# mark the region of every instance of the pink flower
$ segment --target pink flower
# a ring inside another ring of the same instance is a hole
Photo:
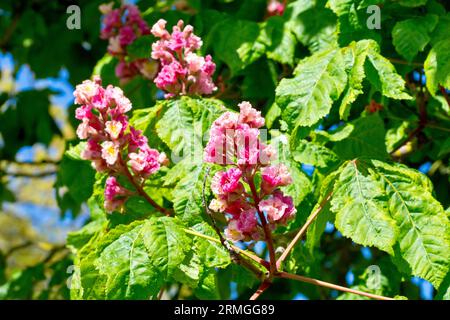
[[[254,165],[258,163],[259,153],[259,130],[255,128],[251,128],[247,125],[241,125],[236,131],[236,153],[237,161],[238,165]]]
[[[280,186],[286,186],[292,183],[292,178],[287,167],[283,164],[278,164],[280,165],[262,168],[262,186],[263,190],[270,192],[272,190]]]
[[[116,140],[123,131],[125,129],[122,123],[118,121],[107,121],[105,124],[106,129],[105,130],[110,136],[113,140]]]
[[[239,115],[233,112],[225,112],[217,119],[213,122],[213,126],[221,129],[221,132],[225,132],[226,129],[236,129],[238,124],[239,119]]]
[[[106,163],[110,165],[114,165],[116,162],[118,158],[119,152],[119,148],[118,144],[111,141],[106,141],[101,144],[102,148],[102,157],[106,162]]]
[[[225,172],[221,171],[217,172],[214,176],[211,183],[211,188],[215,194],[220,195],[235,192],[243,192],[243,186],[240,180],[242,173],[238,168],[231,168]]]
[[[269,16],[273,16],[278,15],[280,16],[283,15],[285,9],[285,5],[279,1],[275,0],[271,0],[268,5],[267,10]]]
[[[166,27],[167,21],[166,21],[163,19],[159,19],[153,26],[151,29],[151,33],[156,37],[160,38],[164,38],[169,37],[169,33],[166,29]]]
[[[275,149],[270,145],[265,145],[261,143],[260,145],[260,149],[261,149],[259,162],[263,165],[268,165],[269,163],[277,158],[277,153]]]
[[[233,241],[247,240],[255,240],[259,239],[259,235],[256,214],[256,209],[251,209],[242,212],[237,219],[233,219],[229,222],[228,226],[225,230],[225,236],[229,239]]]
[[[168,91],[168,87],[177,84],[180,76],[184,76],[187,72],[183,68],[180,63],[175,60],[170,63],[164,66],[163,67],[157,76],[154,81],[158,88]]]
[[[136,38],[136,36],[132,27],[127,25],[120,29],[119,36],[120,45],[122,46],[126,46],[132,43]]]
[[[160,154],[156,149],[146,148],[141,150],[137,153],[130,153],[129,156],[130,161],[128,163],[136,174],[141,174],[144,176],[148,176],[159,170],[160,166],[159,158]]]
[[[88,138],[90,129],[89,120],[85,118],[86,119],[83,119],[82,123],[80,123],[76,131],[76,133],[80,140],[81,139],[86,139]]]
[[[86,160],[96,160],[101,158],[101,155],[102,149],[98,142],[93,139],[88,139],[86,147],[81,154],[81,157]]]
[[[114,176],[107,177],[104,194],[105,198],[104,206],[107,211],[111,212],[116,210],[124,204],[128,195],[130,195],[130,192],[124,188],[119,184]]]
[[[284,224],[295,215],[296,211],[295,207],[294,207],[292,198],[288,196],[284,196],[281,191],[276,191],[265,200],[261,201],[259,204],[259,209],[267,214],[268,219],[270,223],[279,223]]]
[[[189,25],[183,28],[184,24],[181,19],[176,26],[174,26],[171,35],[166,29],[166,20],[160,19],[152,28],[152,33],[161,39],[152,44],[152,50],[151,57],[160,61],[162,66],[160,71],[154,81],[159,89],[167,91],[166,98],[172,97],[178,95],[210,94],[217,89],[211,78],[215,70],[215,65],[209,55],[204,58],[193,52],[200,48],[202,44],[201,39],[193,34],[193,27]]]
[[[92,107],[88,105],[87,105],[79,107],[75,111],[75,118],[79,120],[89,119],[93,118],[91,117],[93,116],[91,111]]]
[[[78,104],[83,105],[87,105],[91,103],[91,99],[96,95],[100,87],[100,86],[96,81],[86,80],[81,84],[77,85],[75,90],[73,94],[74,94],[75,98],[75,103]]]
[[[131,152],[135,152],[138,148],[142,148],[146,146],[147,146],[148,141],[146,136],[144,136],[140,130],[136,130],[134,127],[130,127],[129,142],[129,151]]]
[[[261,112],[253,108],[249,102],[244,101],[239,104],[240,109],[239,122],[243,123],[247,123],[250,127],[257,128],[264,126],[265,121],[263,117],[261,117]]]

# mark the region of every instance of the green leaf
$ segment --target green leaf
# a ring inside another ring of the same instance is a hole
[[[309,126],[316,123],[330,112],[333,101],[337,100],[344,89],[348,77],[343,69],[343,58],[341,52],[333,49],[314,54],[313,56],[306,58],[300,62],[295,71],[295,77],[291,79],[283,79],[280,83],[276,90],[276,102],[283,111],[282,117],[286,121],[293,127],[302,126]]]
[[[87,142],[83,141],[74,146],[70,146],[66,152],[65,151],[65,155],[69,158],[73,160],[75,160],[86,161],[81,156],[82,151],[85,150]]]
[[[348,160],[356,158],[386,159],[388,156],[385,143],[385,130],[383,121],[377,113],[369,116],[359,118],[352,122],[353,129],[350,135],[345,139],[336,142],[333,150],[341,159]]]
[[[289,140],[292,138],[283,134],[278,135],[280,136],[275,137],[271,140],[271,144],[278,148],[278,155],[277,159],[272,164],[281,163],[287,166],[291,175],[293,179],[293,183],[287,186],[282,187],[282,191],[293,198],[295,206],[298,206],[312,190],[312,186],[311,182],[305,173],[301,170],[300,165],[295,158],[295,153],[292,153],[289,149],[290,145]]]
[[[380,90],[383,95],[390,98],[399,100],[406,99],[411,99],[411,96],[405,92],[405,82],[401,76],[396,72],[395,67],[391,64],[389,60],[382,56],[379,52],[379,47],[377,46],[369,52],[368,57],[371,64],[366,64],[366,75],[375,87]]]
[[[259,25],[255,22],[243,20],[237,20],[229,18],[215,25],[209,36],[211,40],[212,46],[215,53],[215,57],[223,61],[230,67],[232,74],[235,74],[240,71],[245,67],[255,61],[264,54],[265,45],[260,42],[256,41],[260,33]]]
[[[311,142],[303,139],[298,141],[295,149],[293,152],[293,158],[297,161],[301,163],[308,164],[322,168],[331,167],[339,162],[339,158],[337,156],[333,151],[326,147],[317,143]]]
[[[447,71],[450,70],[450,39],[446,39],[438,42],[434,44],[427,57],[424,64],[425,73],[427,81],[426,82],[427,87],[431,94],[434,96],[440,85],[446,88],[450,88],[450,72]]]
[[[194,242],[195,250],[199,255],[201,260],[206,267],[211,268],[225,268],[231,263],[230,256],[228,252],[220,243],[214,242],[198,236],[194,236]],[[192,226],[192,230],[212,238],[218,239],[217,235],[213,228],[205,222]]]
[[[362,40],[357,42],[353,42],[348,46],[342,49],[348,75],[348,83],[343,95],[342,101],[339,110],[340,118],[346,120],[350,112],[351,105],[359,95],[363,93],[363,87],[362,83],[365,77],[364,66],[368,53],[376,47],[376,43],[371,40]]]
[[[330,9],[324,8],[322,4],[311,0],[301,0],[292,2],[287,5],[285,15],[287,20],[286,25],[296,36],[301,43],[310,49],[311,52],[318,52],[325,49],[333,47],[337,47],[337,24],[336,17]]]
[[[365,246],[375,246],[382,250],[392,254],[393,252],[392,246],[394,245],[398,231],[394,221],[390,216],[387,209],[387,197],[383,189],[383,184],[371,175],[365,164],[359,160],[346,162],[335,185],[331,202],[331,210],[336,213],[336,218],[335,223],[336,227],[344,236],[349,237],[355,242]]]
[[[399,232],[398,238],[401,256],[408,262],[414,275],[419,276],[429,281],[437,288],[449,270],[450,258],[450,223],[440,203],[432,197],[432,185],[421,173],[402,165],[396,164],[392,165],[377,161],[373,161],[378,175],[384,184],[385,191],[388,197],[388,205],[392,218],[396,221]]]
[[[150,227],[145,223],[133,223],[127,231],[121,233],[103,249],[94,263],[100,274],[106,276],[104,298],[109,299],[146,299],[157,294],[164,278],[161,274],[166,274],[169,263],[167,248],[169,240],[161,230],[154,226]],[[152,247],[147,252],[146,243],[151,239],[161,246],[160,250]],[[155,234],[148,232],[155,231]],[[155,262],[162,262],[154,265]],[[174,236],[169,239],[173,240]]]
[[[159,272],[163,274],[165,280],[166,279],[170,278],[180,263],[184,260],[186,253],[191,247],[192,240],[187,236],[182,227],[174,218],[162,217],[157,219],[151,219],[149,224],[148,222],[142,231],[144,232],[143,241],[148,252],[150,261],[153,266],[157,268]]]
[[[265,52],[268,58],[283,64],[293,65],[294,61],[296,41],[295,35],[291,31],[286,25],[286,23],[283,17],[275,16],[269,18],[262,24],[260,36],[258,40],[263,42],[266,45]]]
[[[436,26],[438,22],[438,16],[430,14],[424,17],[418,17],[397,22],[392,31],[393,43],[398,53],[404,57],[409,61],[412,61],[419,52],[423,51],[425,47],[430,41],[430,34]]]

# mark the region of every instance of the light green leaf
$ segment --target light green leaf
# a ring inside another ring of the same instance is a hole
[[[424,64],[425,73],[427,80],[426,84],[429,91],[434,96],[441,85],[445,88],[450,88],[450,39],[448,38],[445,40],[439,41],[432,47]]]
[[[333,151],[326,147],[322,145],[302,139],[302,140],[297,141],[295,149],[292,153],[295,160],[301,163],[308,164],[322,168],[331,167],[339,162],[339,158],[337,156]]]
[[[438,201],[433,198],[431,183],[420,173],[403,165],[395,164],[390,165],[379,161],[373,161],[376,171],[384,185],[385,191],[388,197],[389,210],[398,227],[399,233],[398,238],[401,256],[408,262],[414,275],[419,276],[429,281],[437,288],[449,270],[450,260],[450,224],[442,207]]]
[[[331,202],[331,210],[336,213],[335,226],[345,236],[349,237],[355,242],[365,246],[375,246],[382,250],[392,254],[393,252],[392,246],[394,245],[398,231],[394,221],[390,216],[387,209],[387,197],[384,192],[382,183],[372,176],[364,163],[358,160],[346,162],[335,185]]]
[[[347,76],[343,68],[343,59],[339,50],[325,50],[301,61],[295,71],[295,77],[290,79],[283,79],[280,83],[276,90],[276,102],[283,111],[282,117],[286,121],[293,127],[302,126],[309,126],[315,124],[322,118],[329,113],[333,102],[338,99],[343,90],[347,81]]]
[[[379,46],[369,52],[368,57],[370,62],[370,66],[374,68],[377,74],[375,74],[366,68],[366,73],[369,79],[381,92],[384,96],[395,99],[399,100],[406,99],[411,99],[411,96],[405,92],[405,82],[401,76],[397,73],[394,67],[389,60],[382,56],[379,52]]]

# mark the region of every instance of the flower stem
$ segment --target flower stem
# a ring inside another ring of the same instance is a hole
[[[289,244],[286,249],[277,261],[276,266],[278,270],[283,262],[287,257],[293,248],[302,237],[304,235],[308,228],[316,218],[328,202],[332,196],[332,192],[329,192],[327,196],[320,202],[319,206],[311,215],[293,239]]]
[[[167,216],[171,216],[172,214],[171,210],[162,207],[155,202],[145,191],[141,185],[135,179],[131,173],[128,167],[121,157],[119,158],[120,163],[124,170],[123,170],[125,175],[134,187],[138,193],[140,195],[145,198],[145,200],[151,204],[154,208]]]
[[[260,199],[259,199],[253,179],[253,177],[247,180],[251,190],[253,199],[257,212],[262,224],[265,236],[265,240],[267,244],[269,252],[270,262],[270,277],[276,272],[276,260],[274,246],[271,231],[264,215],[259,209],[259,203]]]
[[[369,293],[337,285],[323,281],[312,278],[302,276],[288,273],[284,272],[279,272],[281,273],[276,274],[277,277],[294,280],[308,283],[340,291],[345,292],[352,293],[358,295],[364,296],[370,298],[380,300],[395,300],[395,299],[388,297],[383,296]]]

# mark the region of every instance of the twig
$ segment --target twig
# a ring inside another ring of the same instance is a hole
[[[261,295],[263,293],[271,286],[271,282],[267,281],[263,281],[260,286],[255,293],[251,296],[249,300],[254,300],[258,299]]]
[[[389,61],[396,64],[408,65],[412,66],[416,66],[423,67],[423,64],[419,62],[410,62],[395,58],[388,58]]]
[[[328,202],[332,196],[332,192],[330,191],[326,197],[320,202],[319,206],[308,219],[293,239],[289,244],[286,249],[279,258],[276,263],[277,270],[279,270],[283,262],[287,257],[293,248],[302,237],[304,235],[308,228],[316,218]]]
[[[349,288],[337,285],[323,281],[312,278],[302,276],[288,273],[282,272],[275,275],[281,278],[289,279],[308,283],[344,292],[352,293],[358,295],[364,296],[370,298],[380,300],[395,300],[395,299],[379,295],[369,293]]]

